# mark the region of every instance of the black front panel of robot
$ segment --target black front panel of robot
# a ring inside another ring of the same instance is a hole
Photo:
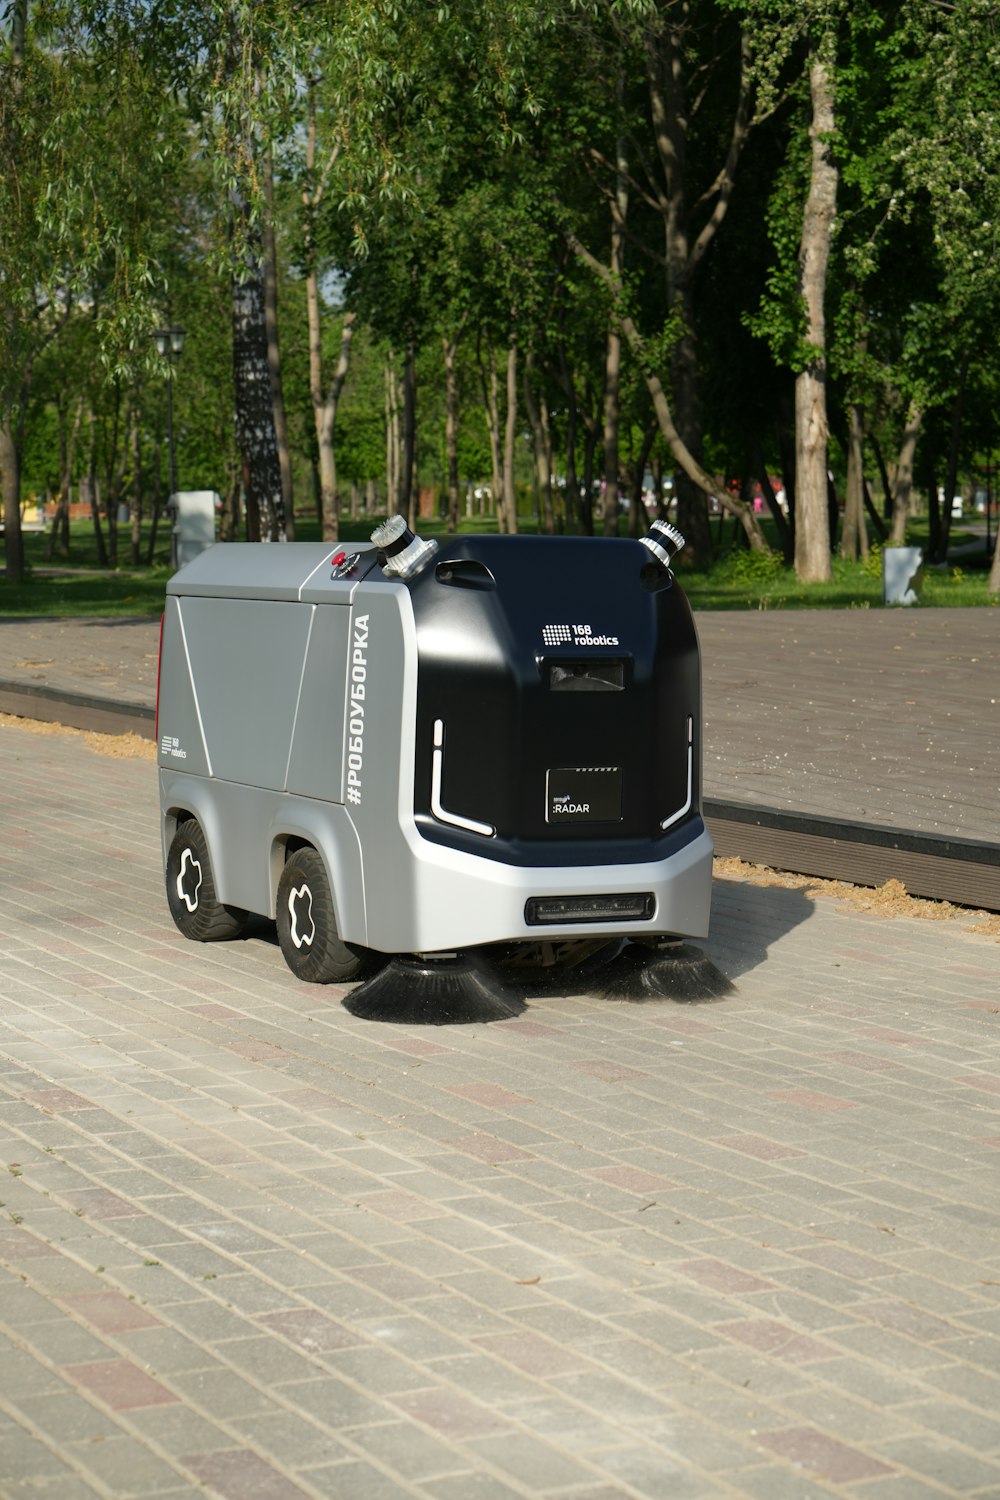
[[[418,675],[414,812],[421,834],[430,839],[517,864],[581,863],[649,859],[650,840],[677,839],[677,827],[666,833],[663,824],[679,807],[697,813],[696,760],[691,741],[700,713],[698,644],[687,603],[663,561],[635,542],[585,538],[494,537],[453,539],[410,585],[417,633]]]

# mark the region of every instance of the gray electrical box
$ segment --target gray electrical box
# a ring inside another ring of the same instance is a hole
[[[173,518],[171,560],[173,568],[178,569],[190,562],[208,547],[214,544],[216,539],[216,516],[222,498],[214,491],[175,492],[167,502]]]

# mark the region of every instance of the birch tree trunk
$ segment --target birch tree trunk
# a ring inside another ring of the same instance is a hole
[[[825,293],[833,224],[836,210],[837,170],[831,158],[830,141],[834,128],[834,79],[828,39],[823,39],[810,63],[810,95],[812,108],[810,185],[804,212],[799,254],[800,283],[806,319],[805,337],[810,349],[809,362],[796,378],[795,397],[796,431],[796,502],[795,569],[799,581],[824,583],[832,577],[827,497],[828,435],[826,392]]]

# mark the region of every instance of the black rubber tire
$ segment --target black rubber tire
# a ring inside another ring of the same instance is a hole
[[[176,926],[184,936],[194,941],[207,942],[228,940],[240,936],[246,927],[250,915],[240,908],[223,904],[217,898],[207,843],[203,830],[197,820],[189,819],[179,825],[168,850],[165,876],[168,905]]]
[[[279,880],[276,903],[276,921],[279,943],[288,967],[299,980],[311,983],[336,983],[353,981],[361,975],[366,963],[365,953],[342,942],[337,932],[333,899],[322,858],[314,848],[304,846],[289,857]]]

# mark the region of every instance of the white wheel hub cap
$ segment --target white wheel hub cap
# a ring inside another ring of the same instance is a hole
[[[310,889],[304,882],[300,887],[292,889],[289,894],[288,905],[290,920],[290,937],[296,949],[311,947],[315,937],[316,929],[312,914],[312,897]]]
[[[203,878],[201,864],[194,855],[190,847],[186,847],[183,851],[176,883],[177,898],[182,901],[190,914],[194,914],[198,907],[198,896]]]

